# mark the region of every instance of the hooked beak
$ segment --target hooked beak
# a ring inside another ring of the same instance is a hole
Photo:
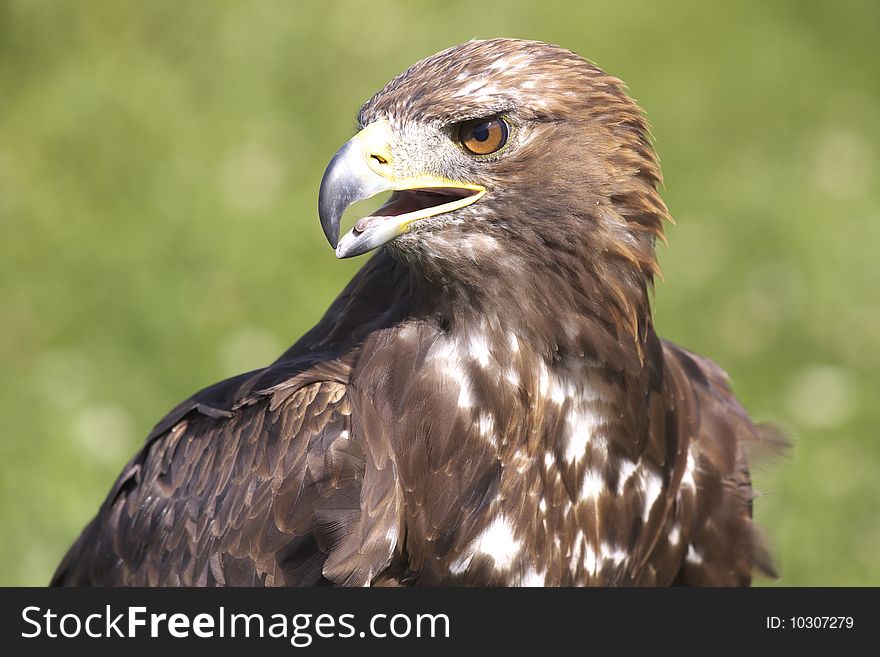
[[[318,210],[322,227],[329,242],[335,249],[338,258],[345,258],[363,254],[405,233],[413,222],[459,209],[475,202],[485,194],[485,188],[479,185],[455,181],[431,175],[399,176],[395,171],[395,162],[391,148],[392,134],[390,125],[383,119],[367,126],[339,149],[330,162],[324,174],[319,191]],[[372,215],[359,219],[353,228],[339,239],[341,216],[350,205],[387,191],[394,191],[390,200]]]

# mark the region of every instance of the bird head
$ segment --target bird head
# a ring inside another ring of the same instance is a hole
[[[656,190],[661,175],[642,113],[620,82],[570,50],[539,42],[506,38],[464,43],[424,59],[391,81],[362,107],[359,117],[361,130],[334,155],[324,175],[319,196],[319,214],[324,232],[339,258],[355,256],[387,244],[391,249],[454,262],[457,258],[494,263],[504,257],[511,266],[529,265],[529,257],[541,250],[626,260],[650,277],[656,270],[653,249],[667,211]],[[372,215],[359,219],[351,230],[339,239],[341,215],[351,204],[390,190],[390,200]]]

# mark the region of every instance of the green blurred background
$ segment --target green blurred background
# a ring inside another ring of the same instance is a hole
[[[214,2],[17,1],[0,5],[0,585],[44,585],[66,548],[97,508],[118,472],[156,421],[177,402],[208,383],[268,363],[312,325],[364,259],[339,263],[323,239],[315,212],[317,186],[327,160],[353,130],[358,106],[395,74],[423,56],[472,37],[513,36],[556,42],[582,53],[625,81],[652,121],[667,181],[664,195],[678,224],[669,228],[669,249],[660,249],[666,280],[658,285],[656,321],[660,333],[718,361],[732,374],[738,394],[757,418],[777,421],[796,438],[792,457],[759,472],[757,514],[779,551],[783,585],[880,585],[880,259],[879,5],[875,2],[521,2]]]

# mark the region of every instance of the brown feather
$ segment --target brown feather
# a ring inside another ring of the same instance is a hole
[[[371,258],[312,329],[271,366],[213,385],[180,405],[155,427],[143,449],[125,468],[101,508],[60,565],[52,583],[135,585],[746,585],[755,569],[772,573],[771,561],[753,526],[748,446],[770,443],[767,431],[749,420],[719,367],[655,336],[649,296],[659,270],[654,249],[669,213],[657,190],[662,177],[646,121],[619,81],[570,51],[533,41],[473,41],[427,58],[393,80],[361,108],[362,125],[383,118],[397,131],[408,167],[453,179],[478,181],[488,189],[485,199],[455,212],[460,221],[421,222]],[[517,141],[504,156],[486,162],[451,160],[417,141],[425,135],[441,135],[458,121],[501,113],[517,126]]]

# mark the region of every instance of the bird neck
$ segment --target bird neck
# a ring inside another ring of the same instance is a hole
[[[430,320],[443,332],[463,343],[477,341],[502,354],[516,344],[526,344],[538,360],[552,367],[585,361],[613,364],[616,369],[636,373],[642,368],[645,344],[652,327],[649,287],[652,281],[626,261],[603,262],[598,266],[588,258],[578,258],[562,263],[533,255],[530,260],[520,257],[513,265],[500,258],[489,262],[458,260],[452,268],[435,261],[413,261],[412,255],[391,252],[389,268],[406,272],[395,276],[398,280],[407,279],[413,306],[409,310],[413,316]]]

